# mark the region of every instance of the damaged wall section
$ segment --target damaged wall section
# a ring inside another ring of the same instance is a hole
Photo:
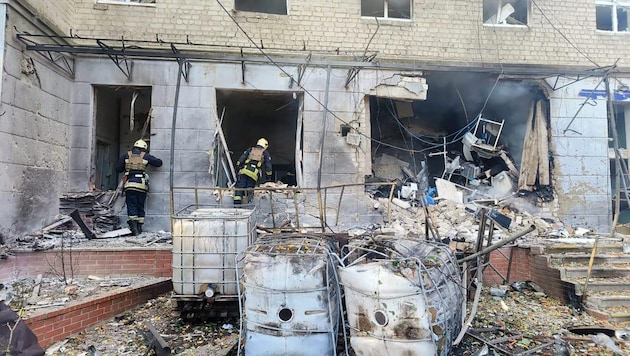
[[[396,73],[385,70],[361,70],[350,84],[350,89],[344,88],[348,69],[307,67],[300,88],[291,85],[285,73],[273,65],[259,64],[246,64],[244,71],[240,64],[196,62],[190,67],[189,80],[181,83],[174,143],[173,178],[175,187],[207,187],[220,186],[226,182],[217,182],[209,172],[210,164],[208,153],[217,139],[217,119],[221,117],[223,107],[246,106],[256,102],[243,100],[225,105],[225,92],[255,93],[264,99],[263,95],[273,94],[277,100],[270,112],[277,110],[294,112],[281,120],[287,120],[285,125],[277,126],[277,130],[284,130],[275,141],[271,132],[270,151],[280,149],[290,159],[294,156],[303,169],[302,175],[298,181],[303,188],[362,182],[369,169],[369,133],[365,131],[369,126],[365,102],[366,94],[383,82],[382,78],[394,78]],[[149,231],[159,229],[170,230],[169,177],[171,134],[177,65],[170,61],[148,61],[134,60],[134,75],[130,81],[106,58],[77,58],[75,90],[78,94],[74,104],[74,135],[83,136],[83,131],[94,132],[94,86],[140,86],[150,88],[152,108],[150,153],[164,160],[164,165],[157,169],[150,168],[151,188],[147,202],[146,226]],[[331,221],[335,221],[336,211],[341,210],[348,224],[357,224],[373,207],[373,203],[365,196],[363,185],[344,190],[341,207],[337,206],[340,189],[331,193],[326,202]],[[223,125],[231,128],[225,132],[234,162],[246,146],[254,143],[261,133],[247,125]],[[75,161],[71,173],[72,187],[78,191],[88,190],[91,179],[90,156]],[[176,191],[174,195],[174,210],[178,211],[194,201],[194,192]],[[317,197],[307,199],[305,214],[318,216]],[[415,96],[420,82],[413,74],[403,90]],[[201,204],[213,203],[215,197],[208,193],[199,196]],[[95,143],[94,135],[89,133],[85,144],[89,150]],[[274,117],[259,117],[251,119],[259,126]],[[272,159],[282,166],[287,158],[276,154]],[[295,137],[297,145],[279,141],[283,137]],[[233,120],[236,112],[225,114],[224,120]],[[240,139],[229,139],[239,134],[236,129],[243,131]],[[302,121],[298,126],[293,122],[296,116]],[[73,147],[73,151],[82,151],[84,147]],[[406,81],[400,76],[396,83]],[[248,111],[256,113],[256,106]],[[298,72],[294,67],[289,73]],[[293,146],[299,147],[295,153]]]
[[[12,6],[0,4],[1,9],[7,9],[8,13],[1,16],[3,29],[5,29],[4,66],[2,89],[2,109],[0,113],[0,149],[2,153],[0,161],[0,196],[4,205],[3,212],[0,216],[0,234],[11,238],[21,234],[32,232],[53,221],[53,217],[59,212],[59,196],[66,190],[67,180],[68,159],[78,159],[79,151],[69,157],[71,115],[72,81],[58,71],[35,52],[23,51],[23,45],[15,39],[16,29],[37,33],[47,29],[37,27],[29,16],[25,17],[17,11],[18,5]],[[9,19],[10,23],[5,26],[4,19]]]
[[[370,97],[373,172],[375,181],[398,181],[400,190],[395,193],[407,200],[412,195],[415,200],[436,189],[440,198],[452,199],[462,203],[474,200],[491,200],[509,203],[514,197],[527,196],[533,203],[525,204],[532,213],[553,199],[551,180],[548,126],[548,99],[538,83],[525,79],[497,77],[496,74],[442,71],[426,73],[428,92],[425,100],[398,99],[393,97]]]
[[[550,92],[552,146],[554,161],[555,188],[557,192],[557,213],[559,218],[567,224],[589,228],[602,232],[609,232],[612,225],[612,214],[611,193],[608,152],[609,143],[606,95],[594,95],[589,98],[589,94],[598,89],[604,89],[600,84],[601,78],[588,78],[572,83],[575,79],[554,77],[547,80],[551,87],[562,88]]]

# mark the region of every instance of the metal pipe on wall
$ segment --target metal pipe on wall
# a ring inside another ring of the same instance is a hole
[[[175,133],[177,117],[178,103],[181,84],[182,71],[184,62],[183,58],[178,58],[178,65],[179,63],[178,70],[177,75],[178,75],[175,94],[173,110],[171,133],[170,157],[169,172],[169,194],[170,206],[171,224],[174,213],[174,198],[173,194],[174,182],[174,159],[175,137]],[[171,227],[171,231],[173,231],[172,226]]]
[[[325,96],[323,106],[323,117],[322,134],[320,140],[320,144],[319,151],[318,160],[317,189],[318,202],[320,219],[322,231],[323,233],[325,230],[325,213],[321,195],[321,179],[323,160],[323,153],[327,127],[328,102],[330,81],[331,70],[331,66],[328,64],[327,71],[327,75],[325,92]]]

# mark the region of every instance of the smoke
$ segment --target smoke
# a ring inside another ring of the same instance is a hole
[[[505,121],[500,141],[518,166],[520,163],[530,108],[537,99],[544,98],[543,90],[535,84],[519,80],[497,80],[496,74],[460,72],[443,72],[427,74],[428,92],[427,100],[423,102],[414,102],[414,110],[416,118],[421,117],[420,121],[432,121],[433,126],[439,121],[439,126],[445,131],[451,133],[461,129],[471,122],[480,114],[486,119],[500,122]]]

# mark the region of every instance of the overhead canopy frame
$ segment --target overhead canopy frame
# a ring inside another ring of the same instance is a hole
[[[56,67],[62,71],[67,74],[72,78],[74,78],[74,61],[73,57],[69,55],[59,51],[49,50],[42,49],[37,51],[43,58],[50,62]],[[39,44],[30,38],[29,39],[30,34],[25,33],[17,35],[17,39],[26,45],[27,49],[33,46],[38,46]]]
[[[339,58],[329,59],[330,51],[319,51],[327,57],[320,60],[313,60],[310,55],[306,58],[296,58],[296,53],[304,51],[292,49],[266,48],[270,52],[287,53],[284,56],[271,58],[267,55],[245,54],[243,50],[248,49],[254,53],[257,49],[250,47],[191,43],[187,37],[186,42],[168,42],[158,38],[151,41],[120,38],[94,38],[75,36],[62,36],[18,32],[15,37],[25,44],[25,49],[38,52],[43,56],[65,72],[74,77],[73,54],[108,56],[129,79],[132,67],[129,58],[183,61],[181,76],[189,77],[190,60],[241,63],[244,68],[244,63],[272,63],[278,65],[289,65],[321,67],[348,68],[346,87],[362,69],[398,70],[407,71],[411,70],[446,71],[450,72],[469,71],[484,73],[500,73],[504,75],[586,76],[598,76],[606,72],[606,67],[592,69],[537,67],[521,65],[487,65],[480,67],[450,65],[446,66],[412,62],[408,63],[402,62],[374,61],[378,52],[368,54],[363,51],[362,56],[354,56],[355,60],[348,60],[348,52],[342,53],[338,50],[333,51]]]
[[[132,69],[133,67],[133,62],[127,60],[127,56],[125,54],[125,44],[124,37],[121,41],[122,46],[121,48],[122,54],[120,55],[113,51],[112,48],[100,40],[96,40],[98,46],[102,48],[107,56],[112,60],[115,64],[127,78],[129,80],[131,80]],[[124,63],[124,67],[120,65]]]

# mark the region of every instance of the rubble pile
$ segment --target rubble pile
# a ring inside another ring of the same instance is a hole
[[[498,239],[506,238],[513,232],[531,225],[536,227],[535,236],[551,238],[583,236],[592,236],[594,232],[583,228],[573,228],[551,218],[544,218],[521,211],[509,204],[481,204],[473,202],[464,204],[438,198],[433,205],[421,206],[402,207],[396,204],[388,205],[388,200],[384,198],[377,198],[376,208],[385,216],[389,215],[386,208],[391,207],[391,221],[386,228],[380,230],[384,233],[391,233],[401,236],[425,238],[427,221],[436,232],[437,236],[430,234],[428,238],[442,240],[446,239],[470,242],[476,242],[479,232],[479,215],[482,209],[496,222],[493,236]]]
[[[116,200],[114,196],[115,191],[107,191],[103,192],[94,192],[67,194],[60,198],[60,214],[70,215],[73,211],[78,210],[88,226],[92,226],[92,228],[98,232],[112,231],[118,228],[120,224],[118,217],[113,206]]]

